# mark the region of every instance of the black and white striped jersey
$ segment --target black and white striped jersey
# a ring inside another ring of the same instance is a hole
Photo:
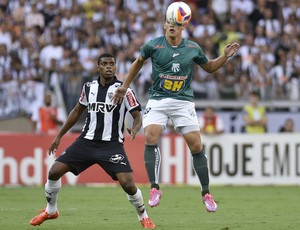
[[[81,95],[78,102],[82,105],[87,106],[88,113],[80,137],[81,138],[98,141],[116,141],[123,142],[124,138],[123,134],[124,128],[124,123],[125,115],[128,110],[130,112],[136,110],[142,111],[140,104],[136,98],[134,92],[129,88],[126,93],[123,100],[122,104],[114,105],[112,99],[116,89],[123,83],[115,77],[113,81],[109,84],[103,86],[96,80],[84,84],[82,90]]]

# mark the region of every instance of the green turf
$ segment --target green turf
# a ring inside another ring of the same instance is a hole
[[[152,209],[148,207],[148,212],[158,229],[167,230],[182,229],[180,230],[197,229],[221,230],[229,229],[238,230],[242,229],[261,230],[276,229],[285,230],[300,229],[299,207],[300,203],[300,188],[287,186],[277,187],[273,186],[265,187],[244,187],[240,186],[212,187],[212,191],[219,208],[215,214],[207,213],[201,201],[199,187],[177,186],[162,186],[164,193],[160,206]],[[128,201],[120,187],[68,187],[64,186],[59,195],[59,208],[61,215],[57,220],[50,220],[38,227],[29,226],[29,221],[45,204],[44,191],[43,187],[5,188],[0,188],[0,230],[13,229],[61,229],[65,230],[72,229],[84,230],[99,229],[133,230],[142,228],[138,222],[134,209]],[[145,200],[148,200],[148,187],[141,187]]]

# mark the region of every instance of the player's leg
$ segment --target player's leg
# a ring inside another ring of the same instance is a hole
[[[184,133],[183,136],[192,154],[193,163],[194,169],[196,172],[200,181],[202,189],[202,193],[203,201],[205,205],[207,210],[210,212],[215,212],[217,208],[217,206],[213,199],[213,198],[210,193],[209,186],[209,177],[208,162],[203,145],[202,144],[200,133],[199,131],[190,131],[192,132]]]
[[[45,186],[45,194],[47,202],[46,212],[51,215],[55,213],[57,210],[57,202],[58,194],[60,190],[61,186],[61,178],[63,175],[71,170],[70,166],[64,163],[57,161],[55,161],[55,162],[50,169],[48,174],[48,178],[46,183]]]
[[[216,211],[217,207],[210,194],[209,187],[209,175],[207,158],[204,150],[201,138],[199,124],[195,109],[194,103],[185,101],[177,101],[174,105],[174,111],[170,116],[174,124],[176,131],[182,134],[192,154],[193,165],[196,173],[197,174],[201,184],[203,201],[208,211]]]
[[[148,204],[152,207],[159,205],[160,200],[162,196],[162,192],[159,186],[159,177],[160,169],[161,155],[160,150],[158,145],[160,136],[168,121],[168,117],[166,113],[166,105],[164,100],[156,101],[158,100],[149,100],[146,107],[145,111],[146,111],[143,117],[143,124],[145,139],[145,144],[144,155],[145,165],[150,184],[151,184],[150,197]]]
[[[51,167],[48,173],[48,177],[45,186],[45,193],[47,202],[47,206],[40,214],[33,218],[30,222],[31,225],[38,225],[42,224],[45,220],[52,219],[56,219],[59,215],[57,208],[57,203],[58,193],[61,187],[61,177],[69,171],[76,175],[80,174],[83,171],[87,168],[91,166],[91,159],[87,158],[90,155],[84,154],[87,152],[92,152],[92,148],[88,141],[77,139],[72,145],[68,147],[64,153],[59,156]]]
[[[137,188],[134,182],[132,173],[130,172],[131,173],[125,172],[127,173],[120,173],[116,174],[116,176],[119,182],[123,189],[126,193],[129,201],[135,208],[138,215],[138,218],[144,228],[146,228],[150,229],[155,228],[155,224],[152,222],[147,213],[144,203],[143,197],[141,192],[139,188]]]
[[[47,181],[45,185],[45,194],[47,202],[47,204],[46,208],[41,211],[41,213],[30,220],[30,224],[35,226],[38,225],[42,224],[45,220],[54,219],[55,219],[59,216],[59,212],[57,208],[57,202],[58,194],[60,190],[61,186],[61,179],[60,179],[66,172],[70,171],[70,167],[66,164],[56,161],[49,170],[48,177]]]
[[[118,142],[108,142],[106,143],[101,143],[97,148],[97,154],[95,154],[95,158],[98,165],[109,175],[110,175],[113,180],[118,181],[121,186],[126,193],[129,201],[135,208],[138,215],[139,221],[143,224],[144,228],[153,228],[153,224],[149,218],[146,211],[141,191],[137,188],[134,182],[133,178],[132,169],[123,145],[122,143]],[[152,223],[152,225],[149,224]]]
[[[144,128],[145,142],[144,157],[146,169],[151,186],[151,188],[154,188],[159,189],[159,177],[160,169],[161,155],[160,150],[158,144],[159,138],[162,132],[162,126],[153,124],[154,125],[149,125]]]
[[[183,134],[183,136],[192,154],[193,160],[193,164],[194,168],[198,175],[201,182],[202,188],[202,195],[204,195],[209,192],[209,181],[208,164],[207,160],[201,140],[200,133],[199,131],[194,131]]]

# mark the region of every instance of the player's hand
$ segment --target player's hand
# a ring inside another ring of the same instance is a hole
[[[238,43],[231,43],[233,44],[228,44],[225,46],[224,53],[227,58],[231,57],[232,56],[239,50],[240,46]]]
[[[116,89],[116,90],[114,95],[112,99],[114,104],[121,104],[126,93],[127,89],[128,88],[122,86],[122,85],[120,86]]]
[[[58,137],[56,137],[51,144],[48,150],[48,155],[50,155],[55,154],[57,150],[60,143],[60,138]]]
[[[127,128],[127,130],[131,137],[131,141],[135,139],[136,132],[132,129],[131,128]]]

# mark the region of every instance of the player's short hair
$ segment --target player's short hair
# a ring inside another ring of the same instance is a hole
[[[109,53],[104,53],[102,54],[98,57],[98,59],[97,64],[100,65],[100,62],[102,58],[110,57],[114,59],[116,62],[116,60],[115,56]]]

